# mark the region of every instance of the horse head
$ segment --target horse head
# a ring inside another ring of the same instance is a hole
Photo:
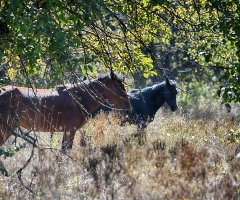
[[[165,84],[166,82],[165,90],[164,94],[165,100],[169,106],[171,110],[172,111],[176,111],[178,108],[176,101],[176,96],[178,92],[177,93],[176,85],[176,81],[171,80],[167,79],[166,78]]]

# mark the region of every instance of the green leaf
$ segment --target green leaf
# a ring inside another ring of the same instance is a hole
[[[8,177],[9,175],[9,174],[5,167],[1,167],[0,170],[0,171],[4,176]]]
[[[115,26],[110,25],[111,30],[114,31],[116,30]]]
[[[109,20],[111,15],[109,14],[107,15],[106,15],[105,19],[108,21]]]
[[[221,95],[221,91],[222,92],[220,88],[217,92],[217,94],[220,98]]]
[[[212,57],[212,54],[205,54],[204,56],[205,58],[206,63],[207,62],[211,61]]]
[[[0,64],[2,59],[2,58],[4,54],[0,51]]]
[[[90,65],[88,65],[88,69],[92,72],[93,72],[93,67]]]
[[[227,70],[222,77],[224,80],[228,80],[230,76],[230,72]]]
[[[82,72],[82,76],[85,76],[87,72],[86,68],[85,67],[81,70]]]
[[[228,95],[226,89],[225,90],[225,91],[222,96],[222,97],[224,101],[224,102],[228,102],[229,100]]]
[[[231,106],[229,104],[225,104],[225,106],[228,112],[231,112]]]
[[[21,149],[19,147],[15,147],[12,149],[16,152],[17,152]]]
[[[76,44],[79,46],[81,43],[81,38],[78,36],[76,36],[75,39]]]

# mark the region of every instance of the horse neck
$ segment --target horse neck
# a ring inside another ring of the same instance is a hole
[[[90,82],[86,81],[86,82],[81,84],[79,88],[77,89],[80,95],[80,103],[87,112],[90,113],[103,103],[104,94],[103,96],[103,94],[105,90],[103,85],[97,81],[94,80]],[[83,97],[84,95],[84,99]]]
[[[164,82],[159,84],[152,86],[151,94],[152,92],[152,98],[154,102],[154,104],[156,111],[157,113],[157,111],[165,102],[165,84]]]

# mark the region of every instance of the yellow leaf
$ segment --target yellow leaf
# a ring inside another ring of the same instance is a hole
[[[145,73],[142,75],[146,78],[150,77],[148,76],[150,75]]]

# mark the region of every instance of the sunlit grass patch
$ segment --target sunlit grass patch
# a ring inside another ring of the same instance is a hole
[[[129,126],[129,124],[122,126],[121,125],[121,121],[122,117],[118,114],[114,112],[110,112],[109,114],[102,112],[101,113],[93,118],[89,119],[87,124],[84,126],[83,130],[85,131],[84,136],[87,143],[93,148],[102,146],[107,145],[120,145],[127,137],[131,137],[135,130],[135,126]],[[78,132],[78,138],[82,137]],[[79,138],[77,141],[79,142]]]
[[[34,149],[34,155],[30,162],[22,172],[22,181],[27,188],[31,189],[34,193],[29,192],[20,182],[16,173],[26,162],[30,156],[32,149],[31,145],[27,145],[12,157],[2,161],[12,176],[8,177],[0,176],[0,196],[12,199],[16,198],[35,199],[41,198],[60,199],[169,199],[221,199],[232,198],[238,195],[238,187],[234,182],[239,184],[239,161],[235,159],[239,144],[228,140],[231,130],[238,130],[239,125],[236,120],[228,119],[222,120],[221,123],[217,120],[190,119],[176,113],[170,116],[160,112],[146,130],[146,139],[145,143],[139,143],[138,138],[134,136],[137,131],[137,126],[127,124],[121,127],[121,119],[112,112],[109,116],[103,113],[94,119],[90,119],[85,127],[85,135],[86,145],[81,145],[82,135],[79,130],[75,137],[73,149],[65,155],[60,152],[62,134],[55,133],[49,147],[42,142],[40,149]],[[42,139],[47,143],[50,135],[41,135]]]
[[[182,140],[186,141],[190,144],[194,145],[195,148],[200,149],[204,147],[211,148],[218,151],[223,153],[234,148],[229,143],[227,139],[229,137],[230,129],[233,127],[237,128],[240,124],[234,120],[227,119],[220,123],[219,121],[215,120],[202,120],[204,119],[196,120],[190,120],[185,118],[181,116],[173,116],[172,118],[168,118],[160,117],[153,122],[148,126],[147,135],[148,140],[152,142],[152,141],[160,139],[161,140],[168,144],[167,147],[170,148],[177,142]]]

